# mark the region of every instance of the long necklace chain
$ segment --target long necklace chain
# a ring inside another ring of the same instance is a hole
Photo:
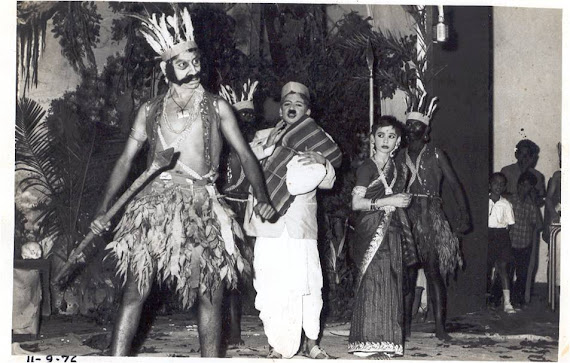
[[[172,91],[170,91],[170,97],[175,104],[179,107],[180,111],[180,112],[176,114],[180,117],[177,118],[183,118],[179,115],[184,115],[184,110],[186,110],[187,105],[188,105],[195,95],[196,93],[196,91],[192,93],[185,105],[182,107],[174,98],[172,94]],[[178,94],[178,93],[176,94],[180,97]]]
[[[202,93],[198,91],[194,91],[196,92],[191,96],[189,100],[184,107],[186,107],[193,98],[194,101],[191,107],[191,112],[188,112],[187,118],[183,128],[179,131],[174,129],[169,120],[166,110],[166,99],[163,103],[163,119],[165,124],[170,131],[176,134],[180,134],[186,130],[200,114],[200,109],[199,104],[201,101],[201,97],[195,97],[196,93]],[[180,107],[173,98],[171,94],[170,97],[177,106]]]

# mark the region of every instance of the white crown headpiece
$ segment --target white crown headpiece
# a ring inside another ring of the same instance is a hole
[[[161,56],[162,60],[166,61],[188,49],[197,47],[194,37],[194,30],[190,14],[186,7],[181,10],[174,9],[174,14],[166,16],[163,12],[158,19],[155,12],[150,18],[145,18],[135,14],[130,15],[142,21],[143,26],[140,30],[146,40],[156,53]]]
[[[411,102],[412,104],[408,106],[408,113],[405,120],[416,120],[421,122],[427,125],[429,125],[435,111],[437,107],[436,103],[438,99],[437,97],[433,97],[429,103],[426,101],[427,93],[423,93],[420,99],[416,102]]]
[[[246,84],[244,82],[241,97],[238,97],[235,91],[228,85],[222,85],[219,94],[225,99],[238,111],[244,109],[254,109],[253,96],[258,84],[258,80],[252,83],[249,78]]]
[[[282,87],[281,96],[281,98],[283,98],[287,95],[292,92],[302,94],[306,96],[307,98],[311,98],[310,97],[309,89],[303,84],[298,82],[291,81],[287,83]]]

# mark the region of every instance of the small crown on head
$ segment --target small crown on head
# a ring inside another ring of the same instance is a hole
[[[417,102],[411,101],[408,107],[408,112],[406,118],[408,120],[416,120],[421,122],[427,125],[429,125],[435,111],[437,107],[436,103],[438,99],[437,97],[433,97],[429,103],[426,101],[427,93],[423,93],[419,100],[416,99]]]
[[[164,62],[188,49],[197,47],[194,37],[194,29],[189,11],[185,6],[182,10],[174,9],[174,14],[167,16],[163,13],[157,19],[157,14],[153,13],[151,17],[147,18],[134,14],[130,15],[142,21],[142,27],[140,30],[146,40],[156,53],[161,57]]]
[[[231,104],[237,112],[238,111],[244,109],[254,109],[253,96],[258,84],[258,80],[252,83],[250,79],[248,79],[247,83],[244,83],[241,95],[239,98],[233,88],[228,85],[222,85],[219,94]]]

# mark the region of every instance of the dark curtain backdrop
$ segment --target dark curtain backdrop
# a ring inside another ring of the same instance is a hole
[[[449,279],[448,292],[448,316],[450,317],[485,308],[488,198],[488,177],[491,163],[492,83],[492,34],[491,21],[492,9],[488,7],[449,7],[445,6],[446,20],[450,26],[450,41],[444,45],[433,44],[431,55],[433,67],[445,66],[444,70],[437,76],[431,86],[433,94],[439,97],[440,108],[437,112],[432,125],[432,142],[442,147],[447,154],[464,188],[471,214],[473,230],[463,238],[462,247],[465,260],[464,269],[459,271],[456,276]],[[445,210],[452,221],[457,207],[452,203],[447,203]],[[454,201],[449,189],[444,183],[443,190],[444,201]]]

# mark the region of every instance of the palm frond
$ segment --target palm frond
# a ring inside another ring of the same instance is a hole
[[[15,137],[16,139],[16,171],[26,171],[31,175],[24,179],[24,185],[31,183],[32,186],[41,186],[46,188],[43,192],[47,194],[52,194],[56,192],[52,185],[51,180],[56,173],[52,160],[50,156],[52,152],[52,146],[49,139],[49,133],[43,120],[45,113],[41,106],[31,99],[22,98],[17,101]]]

